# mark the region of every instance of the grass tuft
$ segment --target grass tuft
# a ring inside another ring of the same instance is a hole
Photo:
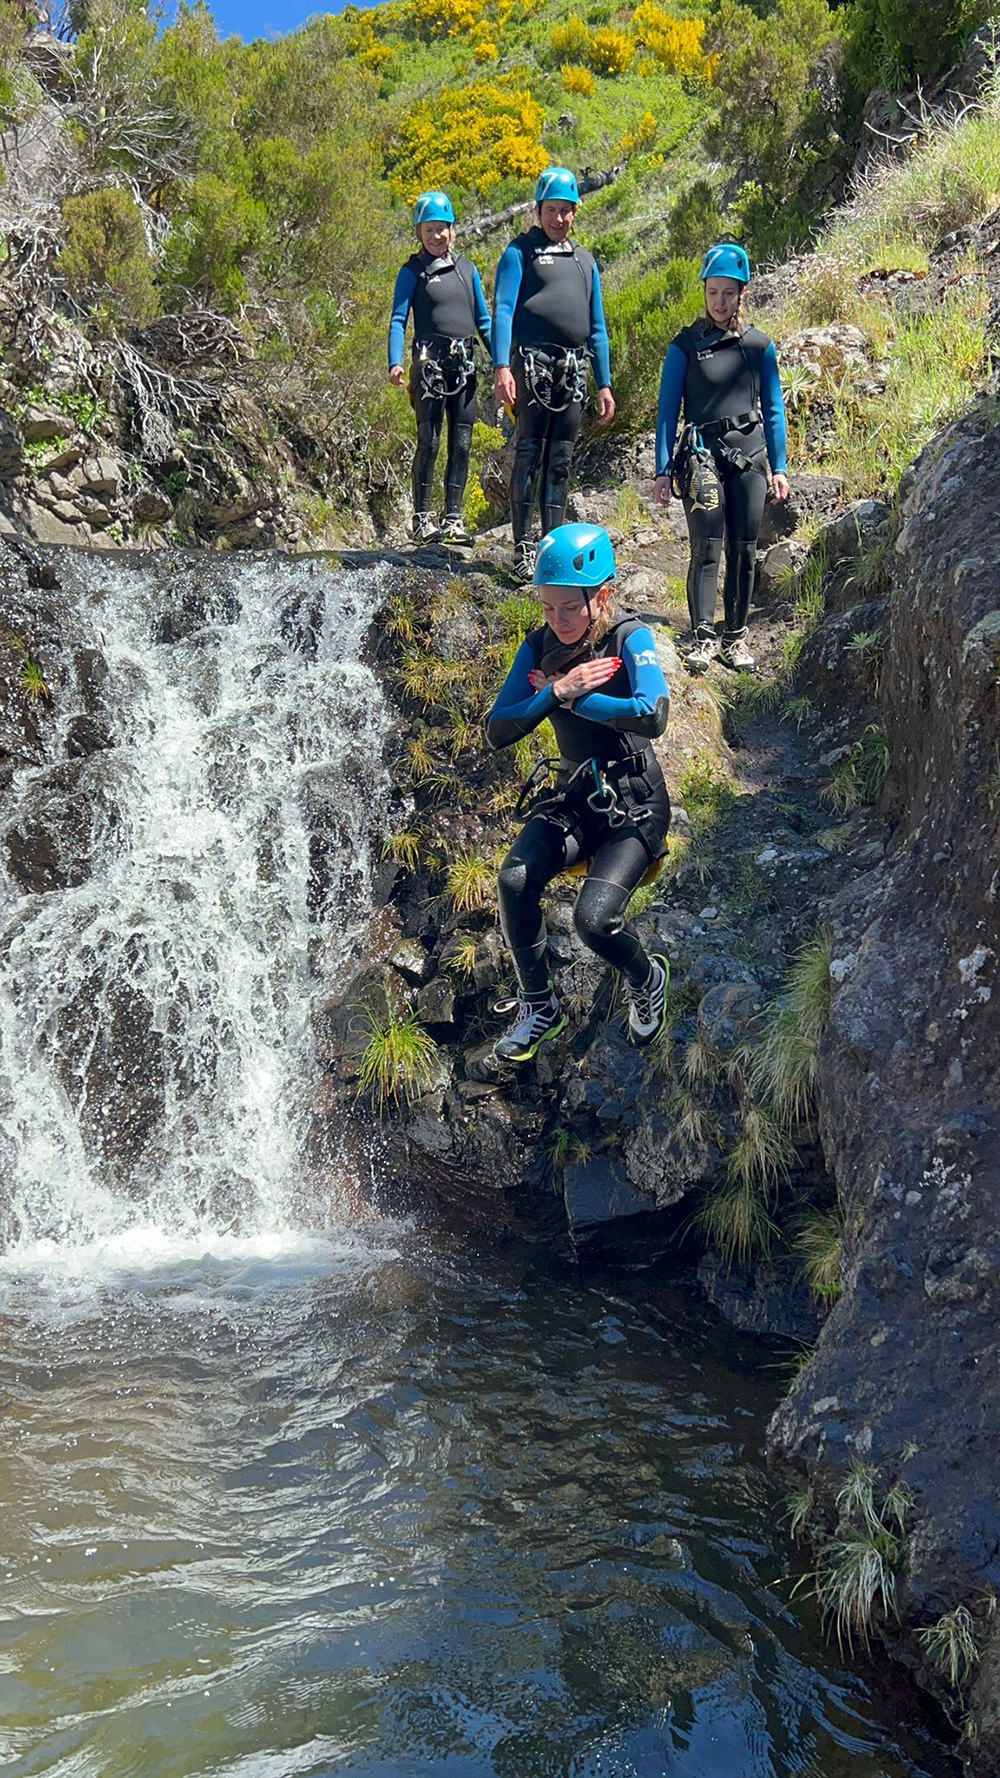
[[[841,1264],[842,1260],[844,1225],[840,1209],[836,1207],[811,1211],[800,1220],[793,1240],[809,1289],[815,1297],[828,1302],[836,1299],[842,1292]]]
[[[457,912],[466,913],[480,910],[491,904],[495,893],[496,871],[493,861],[481,852],[471,850],[460,853],[449,865],[446,872],[446,892]]]
[[[877,724],[868,724],[860,739],[854,743],[848,756],[835,770],[831,779],[821,793],[824,801],[837,813],[846,813],[876,803],[890,771],[892,756],[891,744],[884,730]]]
[[[934,1668],[954,1691],[961,1692],[979,1663],[980,1653],[972,1618],[966,1607],[961,1605],[941,1615],[935,1624],[917,1631],[917,1636]]]
[[[390,1104],[412,1103],[432,1086],[435,1075],[438,1050],[435,1041],[414,1015],[399,1017],[389,1007],[381,1018],[368,1007],[361,1010],[370,1032],[361,1060],[357,1096],[366,1095],[374,1101],[378,1114],[383,1114]]]

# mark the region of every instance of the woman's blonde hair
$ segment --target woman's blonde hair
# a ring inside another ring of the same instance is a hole
[[[604,583],[612,589],[607,600],[594,621],[589,638],[590,645],[597,648],[618,620],[614,607],[615,592],[617,588],[617,581],[613,579]]]

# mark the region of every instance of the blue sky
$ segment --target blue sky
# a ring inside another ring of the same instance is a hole
[[[344,0],[336,0],[333,4],[325,5],[307,0],[209,0],[221,36],[236,34],[248,41],[258,37],[287,33],[306,21],[311,15],[322,12],[339,13],[343,8]],[[355,4],[365,5],[365,0],[354,0]]]

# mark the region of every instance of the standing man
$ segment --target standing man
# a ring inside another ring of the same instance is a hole
[[[494,391],[497,402],[513,407],[516,424],[515,459],[510,491],[515,578],[532,582],[535,554],[531,536],[535,506],[539,504],[543,536],[564,522],[572,454],[583,416],[589,358],[596,372],[598,423],[607,424],[614,416],[615,404],[610,385],[609,345],[598,268],[591,254],[570,241],[580,197],[576,179],[571,170],[553,165],[540,174],[535,193],[537,224],[509,244],[500,260],[496,277],[493,340]]]

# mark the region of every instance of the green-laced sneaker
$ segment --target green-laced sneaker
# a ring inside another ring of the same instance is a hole
[[[474,545],[475,539],[472,533],[468,530],[460,515],[445,515],[442,521],[438,540],[443,544],[458,547],[468,548]]]
[[[498,1002],[494,1010],[504,1013],[516,1008],[517,1016],[515,1023],[497,1042],[494,1048],[494,1055],[499,1062],[523,1063],[533,1059],[542,1044],[558,1035],[565,1027],[567,1022],[556,996],[550,993],[543,998],[519,998]]]
[[[665,955],[659,954],[651,958],[649,975],[642,989],[635,989],[626,979],[623,984],[628,1008],[628,1039],[636,1047],[644,1047],[652,1042],[663,1029],[666,1017],[666,995],[669,982],[669,962]]]

